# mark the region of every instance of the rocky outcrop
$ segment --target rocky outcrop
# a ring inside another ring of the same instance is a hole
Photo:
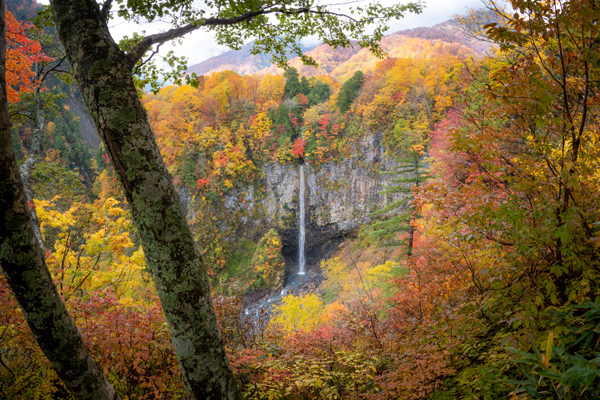
[[[398,195],[382,193],[392,182],[395,178],[393,174],[385,174],[398,169],[398,163],[386,154],[379,135],[373,134],[364,137],[353,156],[339,163],[331,163],[316,167],[306,164],[306,248],[310,249],[322,245],[332,239],[349,234],[371,219],[371,213],[398,199]],[[270,228],[276,228],[281,235],[285,253],[293,254],[298,242],[298,221],[299,169],[297,165],[286,165],[271,163],[263,167],[264,178],[255,186],[229,196],[226,206],[232,210],[239,206],[241,198],[249,208],[248,216],[243,218],[243,235],[259,238]]]
[[[66,103],[79,118],[79,123],[80,121],[82,135],[88,146],[92,149],[92,154],[100,146],[101,140],[95,125],[90,114],[86,107],[84,102],[78,96],[70,96],[65,99]]]

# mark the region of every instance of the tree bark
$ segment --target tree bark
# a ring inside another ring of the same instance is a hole
[[[182,371],[185,385],[196,399],[239,399],[240,395],[225,353],[210,295],[209,281],[170,175],[166,168],[132,79],[132,62],[112,39],[98,4],[92,0],[52,0],[51,5],[56,26],[87,106],[94,120],[123,188],[141,238],[144,253],[166,317],[171,337]]]
[[[45,120],[40,105],[41,100],[40,87],[35,88],[34,107],[34,117],[31,148],[29,156],[19,168],[19,170],[27,201],[30,206],[30,211],[32,227],[37,240],[42,250],[45,250],[37,213],[34,204],[33,194],[31,190],[30,179],[30,175],[39,159],[40,155],[41,144],[42,138],[41,138]]]
[[[23,311],[26,320],[38,343],[61,379],[69,390],[80,400],[112,400],[119,399],[114,390],[97,367],[85,348],[83,341],[56,288],[45,262],[44,253],[37,240],[32,226],[28,203],[19,172],[11,140],[6,90],[6,50],[4,8],[4,0],[0,0],[0,265],[11,289]]]

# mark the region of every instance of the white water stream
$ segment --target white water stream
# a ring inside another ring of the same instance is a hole
[[[298,258],[299,260],[299,270],[298,275],[305,275],[305,180],[304,165],[300,165],[299,180],[299,212],[300,216],[299,227],[299,244],[298,248],[299,254]]]

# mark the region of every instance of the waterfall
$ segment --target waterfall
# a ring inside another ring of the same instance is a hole
[[[305,275],[305,184],[304,165],[300,165],[299,180],[299,211],[300,215],[299,226],[299,244],[298,248],[299,254],[299,270],[298,275]]]

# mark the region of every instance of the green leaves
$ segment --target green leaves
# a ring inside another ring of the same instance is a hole
[[[600,339],[600,296],[595,302],[589,301],[569,307],[567,312],[555,312],[556,318],[553,323],[567,325],[567,334],[557,338],[562,345],[554,347],[554,333],[550,330],[546,347],[546,352],[542,354],[536,345],[533,338],[529,337],[535,353],[531,354],[515,348],[507,348],[509,352],[520,357],[512,361],[520,366],[519,369],[526,380],[510,382],[519,386],[515,393],[520,394],[526,393],[535,398],[544,398],[567,399],[573,398],[590,399],[596,399],[600,393],[598,386],[600,354],[589,347]],[[587,311],[581,315],[582,309]]]
[[[310,36],[316,36],[324,43],[334,47],[348,47],[356,44],[364,48],[368,48],[379,57],[384,57],[384,52],[378,42],[388,29],[387,21],[402,18],[406,12],[420,13],[423,7],[421,2],[384,6],[379,3],[356,7],[349,7],[346,13],[330,5],[324,5],[304,0],[279,0],[275,2],[263,0],[208,0],[199,5],[189,0],[165,0],[161,1],[137,0],[118,0],[120,17],[138,22],[144,20],[152,21],[158,19],[168,22],[176,28],[183,28],[185,32],[162,38],[154,37],[152,42],[159,44],[189,32],[189,25],[214,31],[218,43],[238,50],[246,41],[255,40],[251,54],[271,54],[272,62],[281,67],[287,66],[288,57],[299,56],[305,64],[317,66],[315,60],[303,53],[300,44],[301,39]],[[183,73],[181,60],[176,60],[170,56],[173,63],[167,62],[175,69],[170,78],[176,81]],[[146,67],[145,75],[150,77],[148,82],[152,82],[156,73],[151,67]]]

